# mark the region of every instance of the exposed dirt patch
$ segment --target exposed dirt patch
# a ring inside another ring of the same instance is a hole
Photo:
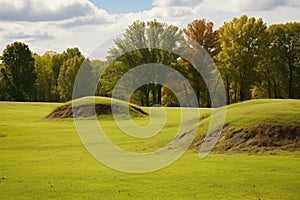
[[[91,117],[95,115],[110,115],[112,114],[112,110],[110,105],[100,104],[85,104],[81,105],[72,107],[72,105],[68,105],[62,106],[57,108],[47,116],[46,117],[47,119],[62,118],[84,118]],[[130,106],[131,109],[137,114],[143,115],[147,115],[148,114],[138,107]],[[126,107],[122,106],[114,105],[118,114],[120,114],[124,113],[124,109],[128,109]]]
[[[228,126],[223,129],[220,137],[217,144],[214,149],[216,151],[236,151],[240,152],[245,151],[259,151],[264,150],[268,151],[277,150],[300,151],[300,125],[264,125],[266,124],[253,128],[236,130],[232,127]],[[193,144],[193,147],[199,149],[204,141],[204,138],[202,138]]]

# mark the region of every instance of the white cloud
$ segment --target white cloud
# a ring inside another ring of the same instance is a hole
[[[31,48],[41,54],[47,50],[61,51],[70,46],[85,46],[84,43],[88,40],[81,35],[87,35],[86,28],[89,32],[93,32],[92,30],[94,25],[100,26],[104,24],[107,25],[114,22],[115,16],[109,14],[104,10],[98,8],[88,1],[86,0],[52,0],[47,2],[39,0],[0,0],[0,19],[1,25],[6,28],[0,30],[0,52],[8,44],[16,40],[23,42],[28,43]]]
[[[4,22],[2,25],[6,28],[1,30],[0,31],[0,37],[3,39],[33,39],[35,38],[39,40],[49,39],[53,39],[54,38],[54,34],[56,30],[54,30],[48,26],[44,24],[39,24],[39,25],[31,23],[26,22],[20,23],[10,23]]]
[[[110,16],[106,11],[99,9],[92,4],[88,1],[82,0],[52,0],[47,2],[39,0],[0,0],[0,17],[1,21],[30,21],[34,22],[39,21],[54,21],[69,20],[79,18],[81,19],[88,16],[99,22],[107,22],[111,21]]]
[[[273,10],[279,7],[300,7],[300,1],[298,0],[229,0],[229,5],[237,11],[262,11]]]
[[[87,0],[52,0],[46,3],[41,0],[0,0],[0,21],[1,25],[0,34],[0,47],[3,48],[8,44],[17,40],[27,43],[33,51],[41,54],[48,50],[52,50],[60,52],[69,47],[78,46],[86,56],[101,43],[115,35],[123,32],[134,20],[147,21],[155,19],[184,28],[191,22],[196,19],[205,18],[215,23],[217,29],[225,21],[229,21],[234,17],[239,17],[243,14],[256,17],[262,17],[267,24],[278,23],[284,23],[288,21],[299,21],[300,17],[299,12],[300,2],[296,0],[235,0],[153,0],[154,7],[149,10],[125,14],[117,14],[113,15],[108,13],[104,10],[98,8]]]
[[[18,39],[16,40],[23,39],[32,39],[45,40],[49,40],[54,38],[54,36],[49,34],[48,32],[44,31],[32,31],[31,33],[25,32],[21,30],[21,31],[14,32],[13,34],[9,33],[10,34],[4,34],[4,38],[7,39]]]
[[[153,3],[154,6],[161,7],[183,7],[181,6],[185,7],[188,6],[192,7],[198,5],[203,1],[201,0],[154,0]]]
[[[291,7],[300,7],[300,1],[298,0],[287,0],[287,5]]]

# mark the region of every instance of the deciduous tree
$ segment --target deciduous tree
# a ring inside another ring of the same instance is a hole
[[[205,19],[200,20],[198,19],[188,24],[187,28],[183,30],[187,37],[185,37],[187,44],[192,44],[196,42],[208,53],[210,57],[216,61],[216,56],[220,51],[220,46],[219,35],[218,30],[213,29],[214,25],[213,22],[208,21]],[[188,78],[195,91],[195,93],[197,96],[198,102],[201,106],[210,107],[210,103],[208,90],[203,78],[196,69],[187,62],[185,63],[180,62],[180,66],[183,68],[180,71]],[[199,54],[203,54],[203,52],[199,52],[196,47],[191,48],[186,48],[185,50],[187,54],[191,55],[199,60]],[[203,65],[204,68],[209,66]]]
[[[36,54],[34,55],[35,61],[35,72],[37,76],[37,78],[35,84],[35,100],[38,101],[54,101],[56,100],[55,95],[56,83],[54,73],[52,69],[52,64],[53,54],[46,52],[44,55],[40,56]]]
[[[225,22],[223,26],[219,28],[220,33],[221,45],[221,51],[218,56],[218,60],[219,60],[224,70],[229,71],[232,77],[232,81],[237,83],[235,90],[239,90],[239,100],[242,101],[250,99],[251,97],[250,89],[254,83],[256,75],[256,68],[260,60],[263,59],[263,50],[265,34],[267,27],[261,18],[257,19],[253,18],[248,18],[245,14],[239,18],[235,18],[229,22]]]
[[[295,94],[294,90],[298,87],[299,81],[300,80],[296,81],[295,78],[300,67],[299,63],[300,47],[300,22],[295,22],[293,23],[279,24],[271,25],[268,30],[270,35],[270,44],[274,53],[274,54],[269,56],[273,57],[275,56],[279,59],[273,60],[272,64],[279,65],[285,68],[286,74],[285,74],[288,91],[288,98],[294,98]],[[300,94],[297,94],[298,98],[300,97]]]
[[[33,92],[34,84],[36,79],[36,75],[34,69],[34,59],[31,51],[27,45],[23,43],[19,42],[14,42],[5,48],[1,57],[2,62],[3,66],[1,70],[2,75],[8,89],[8,95],[14,100],[18,101],[31,100],[33,97]]]
[[[73,86],[75,81],[76,76],[79,69],[84,60],[84,57],[80,56],[76,56],[66,60],[61,67],[58,79],[58,90],[60,97],[61,100],[64,101],[68,101],[72,99]]]
[[[115,45],[109,52],[108,60],[121,62],[128,70],[135,67],[143,64],[152,63],[163,64],[169,66],[179,57],[169,51],[174,50],[179,47],[178,46],[179,41],[181,41],[181,33],[178,27],[172,25],[168,25],[154,20],[146,23],[138,21],[134,22],[125,32],[123,39],[119,38],[115,40]],[[162,86],[153,82],[139,88],[140,92],[143,94],[143,98],[141,98],[141,104],[145,103],[147,107],[150,103],[149,97],[151,92],[152,100],[152,104],[161,104],[161,99],[162,95],[161,92]],[[150,74],[145,74],[142,76],[150,76]],[[150,72],[154,75],[153,71]],[[159,72],[155,73],[159,75]]]

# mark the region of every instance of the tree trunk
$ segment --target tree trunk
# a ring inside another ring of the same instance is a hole
[[[230,76],[226,75],[226,88],[227,92],[226,90],[227,94],[227,105],[230,105],[230,86],[229,77]]]
[[[274,98],[278,98],[277,89],[277,85],[275,80],[273,78],[273,86]]]
[[[187,105],[181,105],[179,106],[187,107],[191,107],[192,104],[190,102],[188,97],[188,93],[185,85],[184,83],[184,89],[185,91],[184,92],[186,97],[187,103],[186,101]]]
[[[211,108],[211,100],[209,91],[207,89],[207,108]]]
[[[157,103],[156,94],[155,83],[152,83],[151,85],[152,99],[152,105],[158,104]]]
[[[143,85],[144,89],[141,91],[143,91],[145,98],[144,106],[145,104],[148,108],[149,104],[149,97],[150,91],[149,84],[144,86]]]
[[[246,94],[245,93],[245,86],[244,82],[245,84],[244,78],[245,77],[241,76],[240,87],[240,101],[244,101],[245,99]]]
[[[235,87],[234,92],[234,103],[237,103],[237,89]]]
[[[157,104],[160,105],[161,105],[162,99],[162,85],[157,85],[157,94],[158,92],[157,97]]]
[[[58,84],[56,80],[55,93],[56,102],[59,102],[59,97],[58,88]]]
[[[240,87],[240,100],[241,102],[245,100],[244,99],[243,87]]]
[[[200,108],[200,103],[201,105],[200,100],[200,96],[201,94],[200,89],[198,86],[196,89],[196,94],[197,102]]]
[[[293,91],[293,67],[291,62],[289,60],[289,98],[294,98]]]
[[[272,98],[271,85],[271,81],[269,80],[267,81],[268,85],[268,89],[267,87],[268,93],[268,98]]]

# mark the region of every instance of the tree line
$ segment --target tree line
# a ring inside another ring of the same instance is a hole
[[[127,28],[122,38],[116,39],[114,46],[110,49],[106,60],[89,60],[84,57],[78,48],[69,48],[61,53],[49,51],[42,55],[32,53],[26,44],[17,42],[7,45],[2,54],[0,68],[0,100],[62,102],[71,100],[74,81],[80,66],[88,69],[86,74],[87,84],[92,83],[87,80],[94,80],[102,69],[106,69],[99,80],[95,95],[111,97],[115,85],[125,73],[137,66],[149,63],[157,63],[169,66],[179,72],[188,80],[196,95],[200,107],[211,107],[211,95],[204,79],[200,73],[194,68],[192,63],[182,58],[174,52],[197,57],[199,53],[193,44],[194,41],[204,49],[216,64],[221,74],[226,91],[227,104],[258,98],[295,98],[300,99],[300,22],[292,22],[267,26],[261,18],[249,18],[244,15],[223,24],[220,28],[214,30],[214,23],[205,19],[195,20],[187,25],[185,29],[181,30],[176,26],[160,22],[156,20],[147,22],[137,21]],[[135,91],[131,98],[132,102],[140,105],[147,106],[158,104],[165,106],[179,106],[178,99],[172,91],[163,85],[153,82],[142,86]],[[172,79],[172,73],[165,78],[165,82],[170,82],[174,85],[181,84]],[[172,48],[172,52],[165,50]],[[213,76],[215,72],[208,72]],[[187,91],[182,91],[184,96]]]

